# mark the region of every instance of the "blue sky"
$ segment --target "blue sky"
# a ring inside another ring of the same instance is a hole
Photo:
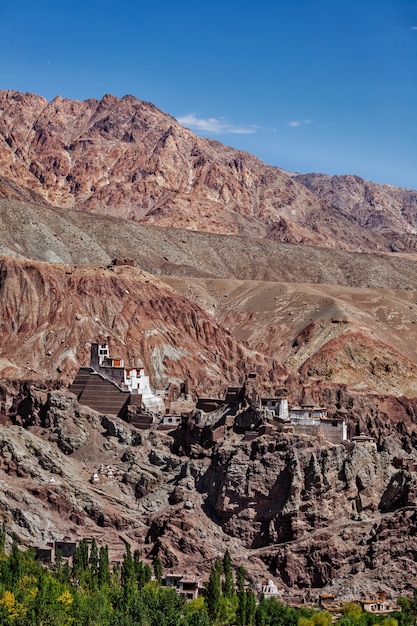
[[[358,175],[377,182],[417,189],[417,0],[210,0],[162,0],[154,2],[138,0],[74,0],[67,2],[44,0],[4,0],[0,6],[0,88],[37,93],[51,100],[56,94],[73,99],[101,98],[107,92],[121,97],[127,93],[151,102],[201,135],[252,153],[267,163],[292,171]]]

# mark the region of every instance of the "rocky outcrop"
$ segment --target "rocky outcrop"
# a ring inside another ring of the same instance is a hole
[[[363,577],[361,592],[373,591],[369,584],[369,569],[373,570],[373,588],[387,583],[388,575],[384,568],[390,562],[390,576],[405,588],[412,584],[414,565],[408,554],[416,548],[414,537],[417,521],[415,509],[417,490],[416,473],[396,469],[393,464],[393,457],[370,443],[351,443],[334,447],[313,437],[278,435],[260,437],[251,443],[232,444],[227,438],[221,442],[213,453],[210,466],[202,479],[200,487],[207,490],[207,505],[226,533],[239,538],[243,545],[267,563],[273,573],[284,586],[302,588],[341,586],[342,580],[352,578],[359,589]],[[400,528],[404,519],[408,520],[410,535],[408,543],[403,534],[398,542],[382,544],[392,534],[389,529]],[[355,598],[355,590],[344,589],[345,598]],[[403,558],[407,566],[399,565]]]
[[[294,175],[294,180],[298,181],[315,194],[318,199],[323,202],[333,210],[335,219],[351,221],[358,225],[371,231],[370,240],[377,237],[383,231],[389,232],[386,241],[392,252],[415,251],[415,236],[416,232],[415,211],[417,199],[417,191],[402,189],[387,185],[380,185],[364,180],[358,176],[349,175],[329,177],[323,174]],[[363,248],[365,241],[358,241],[358,250]]]
[[[229,425],[215,445],[209,441],[196,442],[188,450],[183,428],[169,434],[152,429],[140,432],[118,418],[101,416],[78,405],[74,397],[61,389],[48,393],[36,384],[2,386],[2,395],[10,409],[3,412],[0,430],[0,520],[6,520],[9,533],[15,532],[24,545],[44,545],[47,541],[93,537],[109,546],[112,559],[120,559],[126,540],[148,560],[158,554],[166,567],[207,575],[211,565],[227,546],[236,565],[244,564],[253,583],[274,577],[285,599],[297,593],[315,599],[320,590],[335,591],[342,600],[372,595],[385,588],[393,599],[413,586],[417,529],[416,505],[417,497],[416,448],[405,432],[411,433],[417,422],[416,401],[401,402],[404,425],[400,428],[385,417],[385,430],[379,439],[334,445],[319,437],[275,431],[248,441]],[[381,429],[376,405],[369,412],[367,426],[370,432]],[[25,410],[22,401],[26,396],[34,411]],[[58,435],[56,424],[64,425],[62,440]],[[50,415],[47,421],[39,424],[38,415]]]

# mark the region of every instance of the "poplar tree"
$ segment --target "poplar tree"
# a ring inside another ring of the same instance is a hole
[[[257,605],[256,607],[256,597],[251,587],[246,592],[246,625],[251,626],[254,624]]]
[[[207,610],[210,618],[215,620],[219,610],[221,592],[220,583],[220,576],[218,568],[215,566],[211,568],[209,580],[207,584],[207,592],[206,596],[207,604]]]
[[[82,579],[84,573],[89,570],[89,548],[88,543],[86,539],[82,539],[79,544],[76,548],[73,558],[73,564],[72,569],[73,577],[78,580]]]
[[[121,570],[121,582],[123,589],[123,608],[128,609],[131,604],[137,589],[136,576],[134,564],[131,552],[131,548],[129,543],[126,543],[126,551],[124,555]]]
[[[97,544],[94,538],[93,538],[90,550],[89,561],[90,574],[91,578],[91,583],[92,587],[98,587],[98,580],[99,558],[99,553],[98,549]]]
[[[9,556],[9,568],[12,579],[15,583],[15,584],[19,581],[22,576],[23,571],[22,562],[22,555],[18,547],[16,538],[14,536],[11,552]]]
[[[99,588],[110,585],[111,573],[110,575],[109,560],[108,549],[107,545],[100,547],[99,553],[98,576],[98,582]]]
[[[143,563],[140,557],[140,551],[136,548],[133,555],[134,566],[137,584],[139,589],[142,589],[145,583],[145,575]]]
[[[231,557],[229,552],[230,551],[226,550],[223,560],[223,564],[224,580],[222,586],[222,590],[224,597],[231,598],[235,595],[232,567]]]
[[[247,597],[244,588],[245,584],[246,574],[245,570],[243,566],[239,566],[237,572],[238,599],[238,606],[236,614],[236,621],[239,626],[245,626],[247,622]]]
[[[152,571],[149,565],[150,564],[145,564],[143,569],[144,573],[144,582],[145,584],[151,580],[152,576]]]
[[[5,556],[5,552],[6,536],[7,536],[6,529],[6,525],[4,521],[3,522],[0,531],[0,558]]]
[[[154,575],[156,579],[159,583],[161,583],[163,571],[163,568],[161,559],[160,559],[158,555],[154,560],[153,565]]]

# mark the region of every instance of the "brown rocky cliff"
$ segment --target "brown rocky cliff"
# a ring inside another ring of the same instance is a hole
[[[344,446],[332,446],[311,436],[283,435],[262,436],[251,442],[238,442],[228,438],[219,443],[213,453],[211,464],[201,481],[200,489],[207,489],[207,506],[226,533],[239,538],[243,545],[268,563],[277,579],[292,589],[331,586],[342,587],[342,581],[350,577],[352,586],[343,590],[343,596],[353,598],[360,588],[362,593],[369,591],[369,583],[384,585],[388,583],[388,573],[382,568],[390,562],[389,578],[407,587],[414,574],[413,560],[408,557],[408,550],[415,545],[414,538],[407,539],[408,532],[413,535],[417,520],[414,510],[417,486],[415,473],[394,467],[392,453],[378,452],[374,444],[348,444]],[[407,532],[399,532],[398,541],[390,545],[384,542],[399,531],[407,519]]]
[[[147,560],[159,553],[166,567],[208,575],[211,564],[227,545],[236,565],[244,563],[253,584],[274,577],[286,598],[299,591],[314,599],[321,589],[334,590],[345,600],[376,594],[381,587],[393,598],[408,591],[413,583],[415,543],[417,523],[415,511],[416,494],[415,451],[403,448],[401,431],[387,419],[382,437],[375,443],[332,445],[319,437],[277,432],[246,441],[244,436],[226,428],[225,437],[213,446],[194,445],[190,454],[185,454],[181,429],[169,434],[158,431],[138,431],[118,418],[100,415],[78,405],[73,395],[32,383],[3,382],[0,388],[0,437],[1,517],[7,521],[9,532],[16,532],[24,545],[42,545],[54,539],[90,537],[109,545],[112,558],[120,559],[125,541],[138,548]],[[379,407],[401,415],[404,428],[415,429],[417,410],[415,401],[401,402],[379,398]],[[337,396],[343,406],[368,402],[368,428],[380,428],[371,396],[355,399],[346,391]],[[90,480],[93,470],[99,473],[99,483],[94,485]],[[407,458],[408,467],[400,467],[401,457]],[[113,471],[110,477],[106,471],[108,464]]]

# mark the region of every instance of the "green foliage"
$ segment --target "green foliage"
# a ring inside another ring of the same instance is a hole
[[[308,617],[300,617],[298,621],[298,626],[330,626],[332,623],[332,616],[330,612],[324,611],[319,611]]]
[[[265,600],[262,596],[255,614],[255,622],[256,626],[298,626],[299,618],[309,618],[314,612],[309,609],[297,609],[281,603],[273,598]]]
[[[144,571],[144,580],[145,584],[151,581],[152,576],[152,572],[150,566],[147,564],[145,564],[143,569]]]
[[[236,622],[238,626],[245,626],[246,622],[247,610],[246,612],[247,606],[247,600],[246,593],[242,587],[238,592],[238,606],[236,614]]]
[[[111,577],[109,565],[108,547],[107,546],[100,547],[99,554],[99,558],[97,576],[97,580],[99,588],[107,587],[110,585]]]
[[[236,577],[236,581],[239,592],[240,591],[244,590],[244,586],[246,578],[246,572],[243,566],[239,566],[237,569]]]
[[[219,604],[216,622],[219,626],[226,626],[230,624],[235,624],[236,622],[237,598],[223,595],[219,600]]]
[[[251,626],[255,623],[256,605],[256,598],[251,588],[246,591],[246,625]]]
[[[221,588],[220,583],[220,575],[219,568],[215,563],[215,566],[211,568],[209,580],[207,585],[206,594],[207,610],[209,617],[213,620],[215,620],[219,611],[220,605]]]
[[[3,520],[2,525],[0,531],[0,558],[2,558],[5,556],[5,552],[6,536],[7,535],[6,530],[6,525],[4,521]]]
[[[224,580],[222,586],[222,591],[224,596],[232,599],[235,594],[232,566],[231,558],[230,554],[228,550],[226,550],[223,560],[223,564]]]
[[[401,608],[403,613],[404,613],[408,616],[417,618],[417,588],[414,588],[413,592],[413,596],[411,598],[405,597],[399,597],[398,603]]]
[[[246,575],[242,567],[237,571],[238,594],[230,584],[233,579],[230,555],[226,552],[224,559],[215,563],[211,570],[205,596],[188,602],[172,588],[161,586],[157,580],[151,580],[151,568],[142,562],[139,551],[131,552],[131,546],[127,544],[122,564],[110,571],[107,546],[98,548],[95,543],[81,542],[76,551],[71,570],[58,553],[55,565],[47,568],[36,561],[33,550],[20,550],[15,538],[10,554],[0,557],[0,626],[330,626],[333,618],[328,612],[289,607],[273,599],[265,600],[262,596],[257,606],[253,591],[245,583]],[[341,626],[411,626],[417,624],[417,590],[411,598],[402,598],[399,602],[404,611],[385,617],[365,613],[355,603],[346,603],[342,608],[342,616],[337,623]]]
[[[153,564],[154,574],[155,577],[158,582],[161,582],[163,573],[163,568],[161,560],[158,555],[154,560]]]

